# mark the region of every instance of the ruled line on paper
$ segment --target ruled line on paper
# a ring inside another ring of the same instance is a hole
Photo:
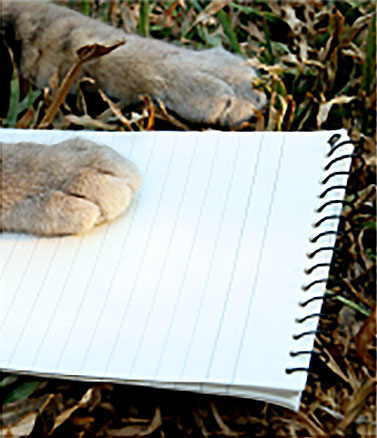
[[[34,245],[33,244],[33,249],[30,254],[23,273],[21,275],[17,286],[14,292],[12,290],[12,298],[8,306],[4,316],[3,320],[0,324],[0,334],[3,329],[4,329],[6,322],[12,311],[12,309],[16,300],[21,289],[21,287],[25,279],[27,273],[30,267],[32,261],[34,257],[41,240],[37,239],[36,238]]]
[[[235,378],[241,354],[249,321],[250,318],[250,314],[256,289],[258,284],[259,274],[264,253],[264,247],[268,230],[270,220],[273,206],[277,189],[285,146],[286,141],[286,137],[283,135],[283,142],[280,148],[280,152],[278,164],[273,187],[272,193],[269,204],[268,211],[264,227],[261,248],[259,254],[254,281],[252,289],[250,296],[244,325],[236,358],[233,374],[231,379],[231,383],[234,383]]]
[[[117,262],[117,267],[116,267],[114,275],[111,281],[111,284],[109,289],[111,289],[116,275],[116,273],[119,267],[119,265],[123,255],[126,248],[126,243],[122,245],[122,250]],[[83,363],[81,367],[81,371],[82,371],[85,365],[85,361],[87,357],[87,354],[85,359],[84,357]],[[128,229],[127,237],[129,236],[130,234],[131,224]],[[136,209],[135,209],[132,220],[132,224],[136,214]],[[96,332],[98,327],[99,327],[100,321],[99,321],[95,328],[95,332]],[[192,162],[195,155],[195,153],[193,153],[190,161]],[[144,175],[148,172],[146,171],[145,171],[141,173],[145,174]],[[183,201],[183,195],[182,197],[182,203]],[[149,162],[147,167],[148,169],[149,164]],[[126,242],[127,239],[126,237],[125,242]],[[101,316],[101,318],[103,314],[102,312]],[[191,166],[190,164],[189,167]],[[178,211],[177,214],[178,216]]]
[[[210,262],[207,273],[199,303],[195,317],[193,329],[190,338],[187,350],[186,351],[180,375],[182,378],[193,341],[200,316],[202,307],[213,266],[216,252],[219,243],[219,239],[216,239],[210,258]],[[235,171],[237,164],[241,147],[239,140],[238,145],[232,164],[232,170],[227,189],[219,223],[216,235],[220,236],[223,226],[223,222],[225,213],[228,207],[228,203],[230,194],[234,179]],[[164,348],[161,353],[155,375],[159,372],[159,368],[161,364],[168,340],[167,338],[164,343]],[[175,316],[175,314],[169,326],[169,335]],[[180,287],[182,289],[186,280],[185,278],[184,278]]]
[[[132,232],[133,227],[135,219],[138,210],[140,205],[140,198],[136,199],[133,207],[132,216],[128,227],[127,232],[123,240],[122,247],[115,264],[114,272],[111,278],[108,289],[101,307],[103,309],[100,315],[96,325],[91,336],[87,347],[80,367],[80,372],[84,369],[87,361],[90,350],[94,342],[104,314],[110,298],[116,276],[118,271],[120,267],[121,260],[123,259],[125,251],[127,247],[127,243]],[[144,176],[148,174],[149,167],[153,153],[153,145],[149,154],[147,163],[143,172],[142,172]],[[132,160],[132,155],[134,151],[135,141],[130,152],[130,157]]]
[[[12,361],[19,345],[26,331],[33,313],[40,299],[43,288],[49,275],[51,271],[51,268],[58,252],[61,243],[61,239],[60,237],[55,246],[52,257],[49,261],[47,268],[44,274],[41,282],[37,292],[32,303],[27,316],[23,323],[21,331],[13,347],[13,349],[9,359],[9,361]]]
[[[55,366],[58,368],[62,360],[67,347],[72,336],[72,334],[79,320],[79,316],[81,312],[90,287],[95,270],[96,269],[101,252],[101,248],[102,248],[106,239],[110,225],[109,223],[102,225],[105,229],[97,255],[91,270],[91,273],[86,284],[84,291],[82,295],[74,317],[71,324],[62,347],[59,357]],[[58,306],[64,294],[66,284],[67,284],[74,265],[75,260],[73,260],[65,281],[65,285],[61,292],[57,301],[57,304],[54,308],[53,314],[49,320],[48,326],[50,327],[53,321],[53,317],[58,310]],[[40,352],[48,332],[46,329],[45,335],[41,341],[38,347],[35,355],[33,361],[35,363]],[[77,248],[76,255],[78,255],[82,243],[83,237],[76,236],[80,239],[80,244]],[[60,238],[59,243],[65,238]]]
[[[262,137],[258,146],[258,150],[253,170],[253,175],[251,180],[247,199],[246,208],[245,208],[240,231],[237,242],[236,253],[233,262],[230,279],[228,285],[225,297],[222,311],[219,322],[218,327],[212,349],[208,367],[205,378],[207,380],[210,374],[217,347],[217,344],[219,339],[226,310],[229,299],[230,292],[232,287],[235,271],[239,257],[240,249],[241,244],[247,219],[251,201],[254,191],[255,184],[257,179],[258,170],[263,147],[264,145],[264,137]]]
[[[173,241],[174,236],[175,238],[176,229],[180,215],[181,209],[186,196],[188,185],[191,175],[193,163],[195,158],[198,146],[198,143],[196,143],[192,153],[190,159],[188,170],[184,186],[179,205],[177,209],[172,231],[170,237],[168,247],[164,259],[163,265],[160,272],[156,287],[149,310],[147,316],[135,354],[130,368],[130,374],[133,374],[134,367],[138,357],[144,338],[149,322],[158,293],[160,289],[161,282],[163,275],[165,272],[167,260],[170,253],[171,248]]]
[[[182,279],[176,297],[173,308],[172,316],[170,320],[162,346],[161,350],[154,375],[157,376],[159,369],[168,340],[170,335],[170,331],[174,321],[177,308],[182,293],[183,285],[185,280],[187,269],[191,259],[193,248],[195,244],[197,236],[199,226],[203,212],[204,206],[207,200],[209,186],[212,179],[213,171],[217,157],[217,151],[219,144],[219,140],[218,139],[211,161],[211,165],[207,179],[203,197],[199,211],[199,215],[197,220],[193,239],[192,239],[188,257],[186,261],[185,267]]]
[[[7,257],[7,258],[4,263],[3,266],[0,276],[0,281],[1,281],[7,269],[10,262],[17,247],[18,243],[20,240],[20,234],[17,234],[14,242],[13,243],[11,250]]]
[[[49,336],[50,334],[50,327],[53,326],[55,314],[59,311],[60,304],[64,297],[67,290],[67,285],[70,279],[71,274],[72,270],[75,266],[75,261],[78,259],[81,264],[84,260],[86,248],[82,247],[83,252],[81,252],[81,247],[87,236],[76,236],[80,243],[78,248],[77,248],[69,266],[64,283],[57,301],[51,316],[48,315],[49,322],[48,323],[48,329],[44,333],[43,339],[41,341],[34,356],[33,366],[39,358],[42,350],[45,356],[48,352],[48,350],[43,351],[43,345],[47,342],[46,339],[50,342]],[[101,226],[99,232],[99,236],[108,229]],[[151,154],[147,154],[150,163]],[[139,197],[134,201],[138,202],[140,199]],[[148,149],[152,152],[153,147]],[[93,275],[93,271],[90,277],[90,279]],[[99,253],[102,250],[98,249]],[[79,309],[83,307],[80,305]],[[141,167],[139,166],[139,167],[141,171]],[[105,229],[102,231],[103,227]],[[89,236],[89,241],[91,239]],[[58,324],[57,328],[60,326]]]
[[[94,275],[95,270],[96,270],[103,246],[106,239],[110,224],[106,224],[105,227],[106,227],[101,240],[100,246],[96,255],[96,257],[91,269],[91,272],[85,287],[83,294],[82,294],[77,308],[71,324],[67,334],[58,358],[55,365],[56,368],[59,368],[60,365],[70,340],[72,336],[73,331],[77,324],[79,319],[79,316],[88,293],[91,282]]]
[[[34,366],[38,359],[43,346],[50,331],[51,326],[59,309],[60,304],[64,295],[65,290],[74,266],[76,257],[79,253],[83,242],[83,237],[81,237],[77,246],[74,254],[72,258],[65,280],[60,291],[60,293],[54,307],[53,311],[52,311],[44,334],[41,339],[39,344],[36,349],[34,357],[32,361],[32,366]]]
[[[97,251],[97,255],[90,274],[89,279],[85,287],[85,289],[80,301],[80,303],[75,316],[71,325],[70,329],[59,358],[56,367],[59,367],[63,358],[65,350],[66,350],[72,337],[72,334],[79,320],[80,314],[82,311],[85,300],[87,296],[93,280],[97,265],[98,265],[102,250],[106,242],[107,238],[111,226],[110,222],[101,226],[106,228],[105,229],[103,237],[101,240],[101,244]],[[129,155],[128,159],[132,159],[132,155],[135,145],[136,138],[134,137],[132,144],[128,153]],[[98,323],[97,323],[86,350],[83,361],[85,360],[86,354],[98,327]],[[105,296],[105,302],[107,297],[111,290],[109,287]],[[133,218],[135,214],[137,209],[137,208],[133,210]],[[127,231],[128,236],[132,222]],[[103,315],[103,309],[99,316]],[[136,202],[139,200],[137,198]]]
[[[86,287],[85,296],[89,288],[89,284],[94,276],[95,268],[101,253],[101,249],[105,243],[108,231],[112,224],[106,224],[107,227],[101,242],[101,246],[98,250],[96,260],[93,266],[92,271],[89,282]],[[151,146],[144,174],[144,178],[147,178],[150,163],[156,146],[156,141]],[[94,336],[99,325],[99,322],[98,322],[92,335],[90,341],[83,358],[81,364],[80,370],[82,371],[86,357],[89,351],[89,347],[94,339]],[[130,234],[133,222],[133,219],[128,227],[126,235],[127,236]],[[133,209],[133,218],[135,217],[139,204],[139,202],[137,202],[136,208]],[[84,301],[85,295],[79,304],[78,314]],[[115,270],[111,283],[111,285],[114,280],[115,276],[117,272]],[[123,250],[122,250],[119,257],[118,262],[120,261],[123,253]],[[111,292],[111,288],[109,286],[107,295]],[[100,316],[103,315],[103,307]],[[74,321],[77,321],[78,317],[77,313],[77,316]],[[62,359],[62,353],[60,359]]]
[[[152,233],[153,233],[156,221],[155,220],[161,208],[161,201],[164,194],[165,188],[168,178],[170,171],[171,164],[175,155],[178,138],[176,137],[173,144],[172,151],[169,158],[158,200],[153,216],[144,248],[143,247],[142,255],[136,275],[131,290],[125,309],[122,315],[121,322],[112,346],[104,371],[106,374],[110,366],[112,358],[116,350],[125,322],[127,318],[129,309],[132,301],[135,290],[141,271],[146,254],[146,251],[149,244]]]

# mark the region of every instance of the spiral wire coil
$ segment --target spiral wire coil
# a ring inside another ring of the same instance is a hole
[[[330,160],[323,169],[328,173],[320,183],[324,185],[340,176],[347,177],[355,171],[337,171],[332,169],[335,164],[343,160],[349,159],[353,160],[356,158],[362,161],[358,169],[363,167],[364,161],[359,152],[346,153],[333,158],[334,152],[343,147],[349,145],[358,146],[360,151],[363,143],[362,140],[358,141],[347,140],[339,142],[341,135],[335,134],[329,139],[330,149],[326,156]],[[353,208],[356,197],[351,201],[337,199],[333,200],[326,199],[334,190],[346,190],[348,186],[335,183],[323,190],[319,197],[324,202],[316,209],[316,213],[321,213],[325,211],[325,215],[318,220],[313,225],[314,229],[326,227],[328,221],[337,220],[348,220],[340,215],[326,214],[326,209],[335,204],[339,204]],[[311,279],[310,276],[314,276],[322,268],[326,268],[330,269],[332,263],[315,262],[313,259],[320,254],[326,251],[331,251],[333,255],[340,250],[334,245],[331,246],[321,245],[319,247],[307,254],[307,258],[313,261],[312,265],[304,270],[309,280],[302,288],[305,293],[318,284],[328,284],[329,280],[328,277]],[[335,236],[337,240],[344,238],[351,230],[346,232],[337,230],[322,230],[308,240],[312,243],[316,243],[326,236]],[[327,357],[321,352],[312,349],[310,350],[299,350],[290,352],[290,357],[295,357],[303,355],[315,356],[319,356],[326,361]],[[328,295],[322,294],[317,296],[313,296],[299,303],[300,308],[304,308],[314,301],[332,299],[338,295],[334,294]],[[301,332],[293,335],[293,340],[298,340],[307,336],[327,335],[326,331],[316,329]],[[312,318],[326,318],[330,316],[323,313],[315,312],[296,319],[296,323],[301,324]],[[312,373],[309,367],[292,367],[285,370],[288,375],[297,372],[303,372]]]

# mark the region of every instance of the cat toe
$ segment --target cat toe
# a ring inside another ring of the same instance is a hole
[[[96,221],[97,224],[115,219],[123,213],[127,208],[135,192],[134,188],[135,184],[127,178],[107,174],[88,168],[90,169],[83,169],[76,177],[63,187],[63,190],[70,195],[84,199],[92,203],[98,207],[100,213]]]

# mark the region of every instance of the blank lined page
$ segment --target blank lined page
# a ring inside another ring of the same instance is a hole
[[[297,347],[291,336],[298,330],[315,328],[317,322],[312,320],[300,327],[295,323],[302,297],[301,285],[306,282],[307,253],[319,194],[330,133],[187,133],[165,132],[141,133],[110,133],[55,131],[23,131],[2,129],[0,133],[1,141],[14,142],[28,140],[51,144],[80,135],[97,142],[111,146],[136,164],[143,178],[143,186],[134,198],[128,211],[115,222],[100,226],[87,235],[49,238],[7,233],[0,234],[0,303],[0,365],[6,369],[39,373],[125,381],[221,393],[232,393],[275,401],[295,409],[307,377],[303,373],[286,374],[285,369],[295,363],[288,353]],[[313,338],[300,341],[300,349],[311,349]],[[324,293],[320,286],[305,297]],[[317,301],[306,312],[319,311]],[[306,357],[300,359],[302,365],[309,365]],[[338,205],[331,207],[333,212],[340,209]],[[286,402],[279,394],[285,391]]]

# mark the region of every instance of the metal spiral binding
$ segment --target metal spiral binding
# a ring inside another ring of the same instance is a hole
[[[347,145],[351,144],[357,146],[361,149],[363,142],[348,140],[339,142],[340,134],[334,134],[329,140],[330,150],[326,156],[330,160],[323,169],[328,173],[320,183],[324,185],[329,183],[334,178],[341,176],[348,176],[355,171],[332,171],[333,166],[341,160],[349,159],[354,160],[355,158],[359,159],[361,164],[356,171],[362,169],[365,162],[359,152],[355,152],[350,154],[344,154],[331,159],[335,151]],[[315,210],[317,214],[324,212],[324,216],[313,224],[314,228],[322,227],[327,225],[327,221],[336,220],[348,220],[340,215],[325,214],[328,207],[338,203],[343,206],[348,206],[352,208],[357,198],[355,195],[352,201],[342,200],[331,200],[327,201],[326,198],[335,190],[346,190],[347,186],[334,183],[334,184],[322,191],[319,197],[324,202]],[[316,243],[326,236],[335,235],[336,239],[342,239],[346,237],[352,229],[352,228],[347,231],[331,230],[325,230],[318,233],[309,239],[311,243]],[[313,348],[312,350],[305,350],[291,351],[289,356],[294,357],[302,355],[307,355],[320,357],[323,361],[327,362],[327,356]],[[331,251],[334,255],[340,250],[334,246],[328,246],[322,245],[306,255],[309,260],[313,259],[321,253],[327,251]],[[332,300],[338,295],[334,293],[330,295],[313,296],[306,300],[299,303],[299,307],[303,308],[315,301],[321,300],[323,302],[330,299]],[[311,266],[305,269],[305,274],[309,276],[317,273],[316,270],[322,268],[330,268],[332,263],[313,262]],[[317,330],[309,330],[293,335],[293,340],[298,340],[306,336],[327,335],[327,331]],[[316,278],[301,287],[306,292],[318,284],[328,284],[329,278]],[[301,324],[311,318],[326,318],[330,315],[315,312],[296,319],[296,323]],[[308,367],[292,367],[285,370],[286,374],[291,374],[297,372],[305,372],[313,375],[314,373]]]

